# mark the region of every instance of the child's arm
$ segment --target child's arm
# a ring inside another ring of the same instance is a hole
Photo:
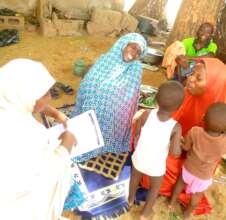
[[[169,154],[173,155],[175,157],[179,157],[181,155],[182,151],[181,144],[182,132],[181,125],[178,123],[177,122],[172,131],[170,142]]]
[[[44,114],[53,118],[58,122],[63,124],[65,128],[66,126],[67,128],[66,122],[69,118],[66,115],[55,108],[49,105],[47,105],[43,111]]]
[[[189,130],[189,131],[185,137],[184,144],[182,144],[182,149],[185,151],[189,151],[191,148],[193,144],[192,137],[191,132],[192,134],[192,130]]]

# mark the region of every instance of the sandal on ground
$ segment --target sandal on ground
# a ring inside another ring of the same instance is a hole
[[[54,85],[59,88],[68,95],[73,95],[74,94],[74,90],[71,86],[64,84],[60,82],[58,82]]]

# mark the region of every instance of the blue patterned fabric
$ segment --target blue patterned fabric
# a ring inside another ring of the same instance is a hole
[[[73,159],[74,162],[80,162],[88,160],[99,155],[107,152],[118,153],[125,152],[129,150],[131,135],[131,120],[138,106],[138,100],[139,96],[142,72],[141,61],[135,60],[127,63],[123,61],[122,50],[130,43],[135,42],[142,48],[141,56],[143,56],[146,52],[147,47],[145,39],[139,34],[135,33],[131,33],[121,37],[106,54],[102,55],[91,68],[84,78],[81,82],[77,97],[75,108],[72,114],[72,117],[80,114],[91,109],[95,110],[100,127],[104,140],[105,146],[99,149],[82,155]]]
[[[85,200],[85,199],[80,189],[78,184],[77,183],[73,183],[72,187],[71,187],[67,197],[65,201],[64,208],[65,211],[73,209],[75,207],[77,207],[81,205]]]
[[[116,180],[111,179],[103,176],[94,172],[78,168],[76,176],[75,181],[82,191],[85,199],[84,203],[78,209],[76,206],[77,203],[72,203],[78,201],[78,196],[72,194],[73,192],[70,193],[65,203],[65,210],[76,208],[74,210],[77,215],[81,216],[81,220],[105,219],[109,219],[115,218],[120,215],[126,212],[127,204],[127,195],[129,184],[130,173],[131,167],[130,156],[128,156],[127,160],[122,169],[120,174]]]

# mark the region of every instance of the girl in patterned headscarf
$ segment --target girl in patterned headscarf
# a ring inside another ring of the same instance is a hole
[[[77,162],[85,161],[107,152],[119,153],[128,151],[130,145],[131,129],[131,124],[132,118],[137,109],[140,87],[142,71],[141,63],[138,59],[144,56],[147,46],[145,39],[140,34],[134,33],[130,33],[120,38],[107,53],[102,55],[92,67],[81,82],[76,102],[76,105],[72,116],[78,115],[84,112],[92,109],[95,111],[103,136],[105,145],[104,147],[82,155],[73,160]]]

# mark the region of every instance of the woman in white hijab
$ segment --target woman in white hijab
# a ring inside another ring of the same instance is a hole
[[[72,146],[76,144],[75,138],[69,131],[65,131],[59,138],[61,141],[60,147],[54,149],[49,146],[46,128],[32,117],[32,113],[44,111],[50,112],[51,108],[47,103],[50,97],[49,93],[49,89],[54,85],[55,81],[44,66],[40,63],[27,59],[16,59],[0,68],[0,173],[1,177],[0,184],[0,219],[9,220],[58,220],[62,212],[64,201],[70,187],[71,176],[70,169],[70,153]]]

